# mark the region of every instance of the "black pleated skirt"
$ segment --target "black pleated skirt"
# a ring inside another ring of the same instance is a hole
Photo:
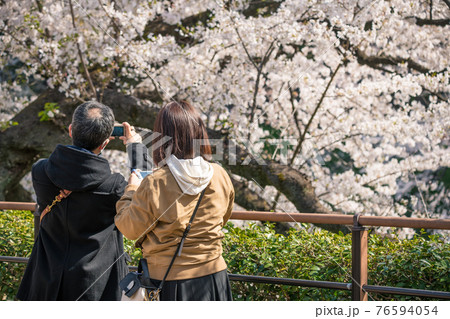
[[[166,281],[160,294],[160,300],[163,301],[232,301],[231,287],[226,269],[219,272],[201,277],[191,279],[181,280]],[[157,285],[159,285],[161,281],[151,280]]]

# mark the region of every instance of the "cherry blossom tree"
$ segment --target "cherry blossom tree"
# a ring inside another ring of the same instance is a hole
[[[238,164],[229,164],[229,158],[219,159],[233,175],[240,203],[250,209],[268,209],[307,212],[333,212],[382,215],[444,217],[449,213],[449,144],[450,118],[449,109],[450,81],[449,77],[450,1],[357,0],[211,1],[55,0],[2,1],[0,3],[0,45],[2,73],[1,91],[2,127],[0,143],[6,155],[14,136],[23,139],[24,121],[34,130],[45,130],[47,124],[62,127],[52,142],[61,140],[71,109],[82,101],[96,99],[114,105],[119,119],[135,120],[143,127],[151,128],[154,115],[162,104],[173,99],[187,98],[200,110],[212,136],[238,145]],[[16,141],[15,157],[20,153],[22,157],[15,170],[4,167],[1,181],[3,197],[15,187],[37,157],[49,155],[51,147],[38,147]],[[51,121],[39,121],[36,111],[43,110],[47,102],[59,106],[45,109]],[[131,109],[139,111],[147,122],[130,113]],[[32,148],[31,156],[22,153]],[[15,179],[7,174],[14,170]],[[120,100],[129,105],[116,105]]]

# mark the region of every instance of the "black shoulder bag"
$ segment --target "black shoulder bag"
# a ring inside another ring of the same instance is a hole
[[[119,285],[122,291],[122,301],[160,301],[160,294],[169,273],[177,256],[180,256],[186,238],[189,232],[199,206],[205,192],[204,189],[201,193],[196,205],[193,213],[178,245],[163,279],[157,287],[150,278],[148,267],[148,264],[145,258],[140,259],[137,272],[130,272],[125,278],[120,281]]]

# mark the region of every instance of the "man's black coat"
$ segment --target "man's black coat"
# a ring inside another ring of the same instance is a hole
[[[123,193],[126,183],[122,175],[111,173],[108,161],[104,158],[89,152],[62,145],[58,145],[49,158],[40,160],[33,165],[32,178],[40,212],[52,202],[61,189],[72,190],[71,194],[53,207],[44,218],[21,284],[17,296],[21,300],[120,300],[119,282],[126,274],[128,270],[125,261],[122,235],[114,225],[115,204]]]

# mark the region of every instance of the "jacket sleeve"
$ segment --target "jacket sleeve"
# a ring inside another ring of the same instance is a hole
[[[235,192],[233,187],[231,183],[230,182],[231,186],[231,190],[229,198],[229,201],[226,213],[224,216],[223,221],[223,225],[225,225],[231,216],[234,202],[235,196]]]
[[[145,171],[152,170],[152,163],[148,155],[148,149],[144,144],[140,143],[132,143],[128,144],[126,148],[128,156],[130,168],[133,169],[139,169]]]
[[[115,177],[115,182],[113,190],[113,192],[117,197],[119,200],[124,194],[125,189],[127,186],[127,182],[124,177],[121,174],[117,173],[115,174],[114,174],[116,178]]]
[[[36,195],[36,201],[38,205],[38,212],[34,212],[40,215],[47,205],[51,204],[51,203],[54,198],[59,192],[58,188],[52,184],[48,177],[46,179],[45,170],[45,166],[48,160],[49,159],[41,159],[34,163],[31,170],[31,175],[33,187]],[[45,192],[46,189],[54,189],[54,194]]]
[[[117,227],[124,236],[132,240],[136,240],[153,229],[156,225],[157,221],[152,211],[151,199],[150,192],[151,192],[149,178],[145,178],[139,186],[133,185],[128,185],[125,189],[125,193],[116,204],[117,215],[115,217],[115,223]]]

